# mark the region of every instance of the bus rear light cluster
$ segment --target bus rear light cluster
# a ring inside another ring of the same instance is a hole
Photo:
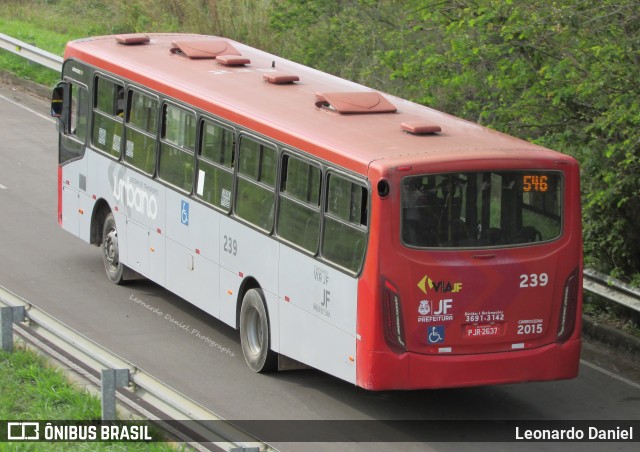
[[[385,339],[388,345],[395,351],[400,353],[404,352],[406,348],[405,344],[401,304],[400,298],[397,290],[390,282],[385,280],[382,289],[382,302],[383,326]]]
[[[564,288],[558,328],[557,339],[558,342],[565,342],[572,334],[574,330],[576,321],[576,313],[578,301],[579,282],[578,269],[575,269],[566,281]]]

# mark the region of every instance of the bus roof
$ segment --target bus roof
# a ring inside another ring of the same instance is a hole
[[[65,59],[73,58],[120,76],[302,150],[361,174],[366,174],[372,162],[388,167],[412,163],[448,159],[528,158],[533,151],[550,153],[547,158],[564,159],[560,154],[415,103],[392,96],[287,60],[224,38],[200,35],[176,34],[149,34],[94,37],[70,42],[65,50]],[[408,132],[433,132],[439,129],[438,133],[417,134]],[[335,109],[348,111],[339,114]]]

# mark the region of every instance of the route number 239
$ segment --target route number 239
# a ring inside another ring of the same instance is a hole
[[[543,287],[547,285],[549,281],[548,273],[541,273],[539,274],[528,274],[530,275],[524,274],[520,275],[520,288],[530,288],[539,286]]]

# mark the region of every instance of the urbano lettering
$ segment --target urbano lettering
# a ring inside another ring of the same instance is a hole
[[[149,194],[138,186],[137,181],[133,180],[129,177],[125,179],[119,179],[114,173],[113,182],[113,195],[115,200],[119,202],[125,202],[128,207],[133,209],[139,213],[146,216],[151,219],[156,219],[158,211],[156,196]]]

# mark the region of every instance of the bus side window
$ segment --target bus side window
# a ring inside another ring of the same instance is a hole
[[[124,102],[124,87],[112,81],[100,76],[96,76],[94,82],[94,101],[92,142],[96,148],[119,159],[121,153],[123,126],[122,110]]]
[[[318,249],[320,225],[320,205],[321,171],[319,167],[298,158],[285,154],[282,160],[282,179],[281,184],[277,228],[278,235],[288,241],[314,254]]]
[[[71,90],[70,133],[76,136],[77,139],[84,143],[86,139],[87,131],[87,111],[88,91],[86,87],[72,83],[71,86]]]
[[[328,182],[322,246],[322,256],[326,259],[353,272],[358,272],[362,264],[365,250],[367,235],[368,207],[368,192],[366,188],[344,177],[331,173],[328,177]]]
[[[63,163],[70,160],[83,156],[85,142],[87,137],[88,103],[88,92],[87,88],[73,82],[68,83],[69,95],[69,109],[65,110],[67,117],[62,119],[63,126],[60,130],[64,135],[59,148],[59,163]]]
[[[154,174],[156,161],[156,142],[158,107],[159,103],[157,99],[151,96],[147,95],[135,90],[130,90],[128,96],[126,120],[127,128],[125,153],[124,160],[128,163],[137,168],[150,175]]]
[[[158,177],[163,180],[186,192],[192,192],[194,173],[194,158],[196,130],[195,114],[171,104],[165,104],[163,108],[161,141],[159,163]]]
[[[196,196],[205,201],[228,212],[230,211],[233,185],[234,141],[234,135],[232,131],[206,120],[202,120],[201,130],[200,149],[198,167]]]
[[[240,136],[238,182],[236,196],[235,212],[237,216],[265,231],[270,232],[273,226],[275,201],[275,185],[277,170],[277,155],[275,147],[261,143],[245,136]]]

